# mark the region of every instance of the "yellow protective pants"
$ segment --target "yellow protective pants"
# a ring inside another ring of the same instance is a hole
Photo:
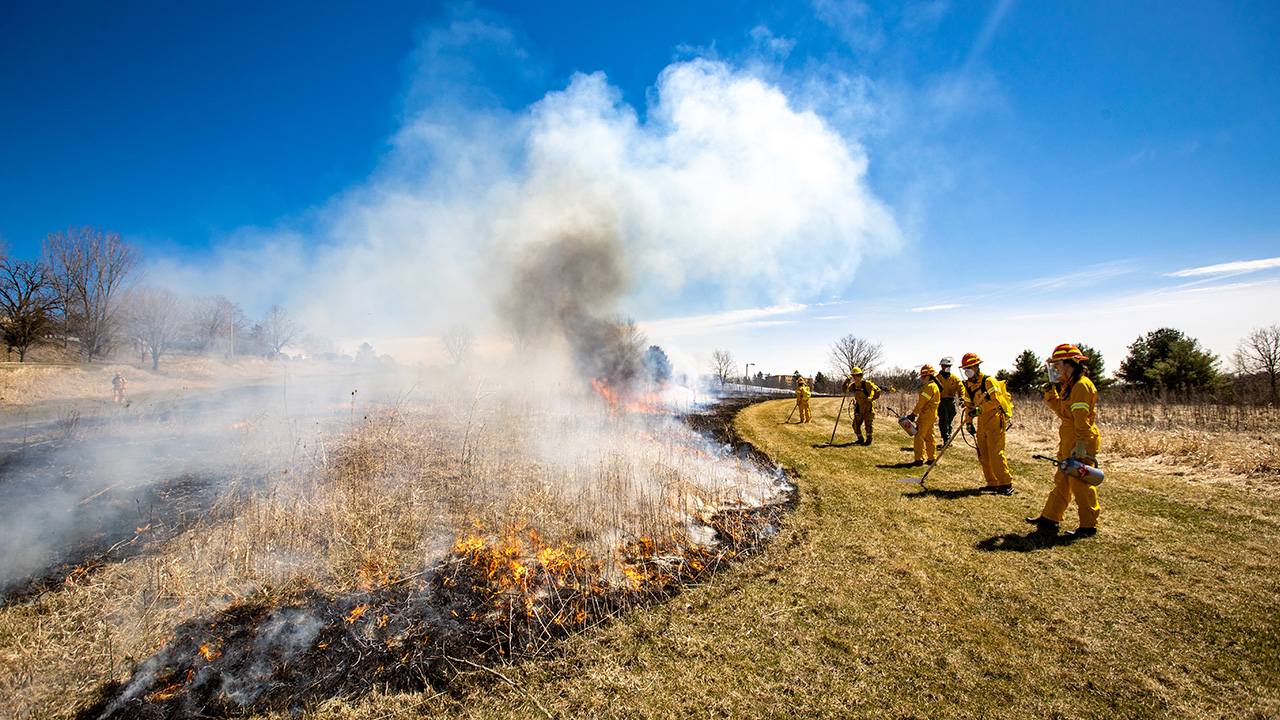
[[[1086,484],[1077,478],[1058,471],[1054,475],[1055,485],[1047,499],[1041,514],[1044,518],[1057,522],[1063,521],[1067,507],[1074,496],[1077,507],[1080,527],[1097,528],[1100,511],[1096,487]]]
[[[986,482],[988,487],[998,487],[1012,484],[1012,478],[1005,453],[1006,433],[1003,416],[993,412],[979,416],[976,426],[976,443],[978,456]]]
[[[937,443],[935,435],[937,422],[936,410],[924,413],[918,416],[917,432],[914,438],[914,458],[916,462],[925,461],[927,452],[927,460],[931,462],[935,460]]]
[[[854,405],[853,418],[854,428],[856,435],[860,438],[864,436],[864,431],[866,438],[871,438],[873,429],[874,413],[873,405],[871,402],[861,403],[855,401]]]
[[[811,421],[811,417],[809,400],[805,399],[806,400],[798,400],[800,419],[800,423],[806,423]]]

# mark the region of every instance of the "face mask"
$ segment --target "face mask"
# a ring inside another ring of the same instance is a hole
[[[963,371],[965,375],[966,379],[971,380],[977,374],[977,370],[973,368],[964,368]]]
[[[1048,375],[1051,382],[1057,382],[1061,378],[1061,374],[1057,368],[1055,364],[1049,363],[1047,366]]]

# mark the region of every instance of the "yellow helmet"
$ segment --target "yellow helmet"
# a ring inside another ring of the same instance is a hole
[[[860,367],[854,366],[851,371],[851,376],[856,376],[864,374]]]

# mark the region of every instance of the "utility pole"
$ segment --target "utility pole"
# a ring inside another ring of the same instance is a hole
[[[744,384],[750,384],[750,380],[749,369],[754,363],[749,362],[745,364],[744,371]]]

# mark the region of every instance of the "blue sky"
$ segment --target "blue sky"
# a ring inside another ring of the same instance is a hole
[[[881,3],[818,0],[808,3],[527,3],[246,3],[8,3],[0,11],[0,230],[16,256],[36,257],[44,234],[84,223],[110,229],[145,249],[149,282],[201,294],[224,293],[254,314],[275,301],[350,349],[363,340],[400,357],[431,357],[435,333],[461,319],[500,343],[499,291],[520,254],[558,232],[588,228],[613,236],[630,275],[601,310],[633,314],[678,361],[696,369],[717,346],[767,372],[821,371],[832,340],[851,333],[883,342],[890,364],[913,365],[973,350],[1001,368],[1025,347],[1043,354],[1061,341],[1099,346],[1113,370],[1135,337],[1165,324],[1181,328],[1225,356],[1250,328],[1279,321],[1280,236],[1280,10],[1272,3],[1065,3],[1053,8],[1017,1]]]

